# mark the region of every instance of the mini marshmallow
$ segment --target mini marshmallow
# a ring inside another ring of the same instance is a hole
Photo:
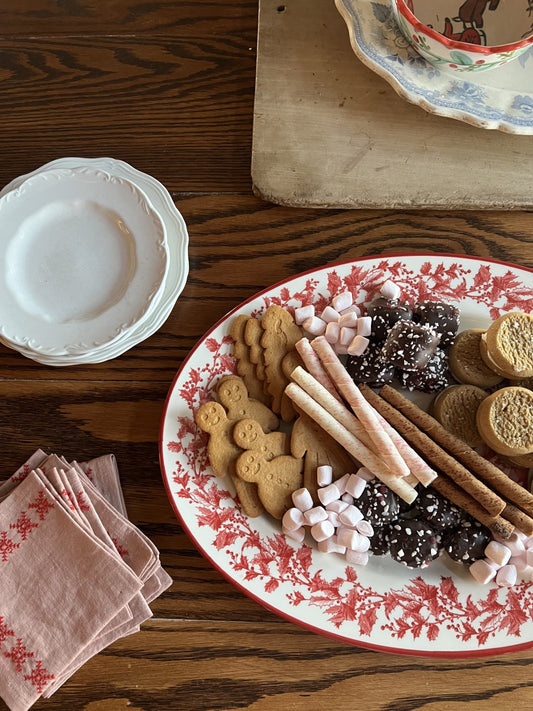
[[[525,572],[529,565],[527,561],[526,552],[524,551],[516,555],[512,555],[509,560],[509,564],[516,566],[517,572],[521,573]]]
[[[497,571],[490,563],[483,559],[479,559],[470,565],[469,569],[471,574],[476,581],[482,584],[486,584],[495,578]]]
[[[356,331],[358,336],[368,337],[371,335],[372,327],[372,318],[368,316],[364,316],[357,319],[357,326]]]
[[[312,508],[314,502],[311,494],[308,489],[304,487],[294,491],[292,495],[292,499],[294,506],[304,512]]]
[[[327,341],[331,344],[335,344],[339,341],[341,328],[337,322],[332,321],[332,322],[327,323],[324,335]]]
[[[357,305],[353,304],[352,305],[340,311],[340,315],[343,316],[349,313],[354,313],[358,318],[361,314],[360,308]]]
[[[353,339],[348,346],[347,350],[349,355],[355,356],[359,356],[363,354],[366,350],[369,344],[369,339],[365,337],[360,335],[356,335]]]
[[[340,329],[339,340],[339,344],[348,347],[356,336],[356,331],[352,328],[343,327]]]
[[[313,538],[318,542],[323,541],[334,535],[335,529],[331,522],[327,519],[317,523],[311,527],[310,531]]]
[[[358,318],[357,314],[353,311],[349,311],[349,312],[342,314],[339,319],[338,324],[341,327],[346,327],[356,329],[357,327]]]
[[[346,473],[341,477],[334,482],[337,487],[341,493],[343,495],[346,491],[346,486],[350,476],[350,473]],[[348,503],[352,503],[354,502],[350,502]]]
[[[340,342],[337,342],[333,347],[336,354],[339,355],[347,355],[348,351],[347,346],[340,344]]]
[[[349,504],[341,499],[335,500],[325,506],[326,510],[333,513],[340,514]]]
[[[298,542],[303,542],[305,535],[305,529],[303,527],[293,530],[288,530],[282,527],[282,531],[284,535]]]
[[[339,499],[341,495],[339,488],[337,487],[335,483],[329,485],[318,489],[317,494],[318,498],[325,507],[327,504]]]
[[[528,565],[533,566],[533,548],[527,548],[526,551],[526,560]]]
[[[331,465],[322,465],[317,467],[317,482],[319,486],[326,486],[332,483],[333,477],[333,471]]]
[[[357,531],[363,535],[369,538],[374,535],[374,531],[373,527],[369,521],[363,519],[355,525]]]
[[[518,555],[526,550],[524,542],[521,538],[517,536],[515,531],[508,540],[505,541],[505,546],[510,549],[512,556]]]
[[[365,566],[369,560],[369,556],[367,552],[346,549],[346,559],[349,564]]]
[[[307,305],[295,309],[294,314],[294,320],[297,325],[302,325],[306,320],[315,316],[315,309],[314,305]]]
[[[340,312],[352,306],[353,302],[353,297],[350,291],[344,291],[334,297],[331,302],[333,307],[336,311]]]
[[[504,565],[497,571],[496,576],[496,582],[499,586],[512,587],[516,583],[517,577],[517,568],[513,565]]]
[[[324,553],[333,553],[346,554],[346,547],[339,545],[337,540],[337,536],[334,535],[324,540],[318,542],[318,550]]]
[[[307,319],[301,324],[306,331],[311,335],[316,336],[321,335],[325,332],[326,324],[320,317],[314,316]]]
[[[340,315],[337,310],[336,310],[330,306],[326,306],[320,315],[320,317],[324,322],[328,323],[333,322],[338,322]]]
[[[370,545],[370,541],[366,536],[362,535],[355,530],[345,527],[340,527],[337,531],[338,544],[345,545],[347,549],[360,551],[361,552],[365,552],[369,550]]]
[[[380,289],[380,294],[387,299],[395,300],[400,298],[401,292],[400,287],[390,280],[386,280],[382,285]]]
[[[351,495],[355,499],[359,498],[363,492],[366,486],[367,482],[361,477],[356,474],[351,474],[348,480],[345,488],[346,492]]]
[[[370,470],[365,467],[361,467],[357,470],[356,475],[364,479],[368,482],[372,480],[376,477],[375,476]]]
[[[328,510],[327,513],[328,519],[332,524],[336,529],[340,524],[339,518],[339,514],[337,512]]]
[[[304,524],[304,518],[303,514],[301,510],[295,507],[294,507],[287,510],[283,516],[282,521],[282,525],[285,529],[290,530],[295,530],[300,527]]]
[[[349,505],[354,503],[353,495],[352,497],[349,493],[345,493],[341,496],[341,500]]]
[[[357,507],[352,504],[349,504],[346,509],[339,514],[339,519],[341,523],[350,526],[355,526],[358,522],[362,521],[364,517],[362,512]]]
[[[325,509],[321,506],[316,506],[304,512],[304,525],[312,526],[318,523],[327,519],[327,513]]]
[[[486,547],[484,552],[486,557],[493,561],[500,566],[503,566],[507,564],[511,556],[511,550],[507,546],[496,541],[492,540]]]

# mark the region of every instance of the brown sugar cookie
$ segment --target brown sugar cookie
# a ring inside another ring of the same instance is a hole
[[[265,509],[276,519],[281,519],[283,515],[292,505],[292,493],[302,487],[302,460],[289,456],[280,456],[268,461],[259,452],[251,451],[246,451],[239,456],[236,462],[236,471],[239,477],[245,481],[257,484],[259,497]]]
[[[512,379],[533,377],[533,314],[521,312],[511,312],[501,316],[492,323],[483,337],[483,346],[481,350],[481,354],[486,364],[498,373]]]
[[[236,445],[244,450],[252,450],[257,451],[263,455],[265,459],[270,460],[277,456],[288,455],[291,453],[290,444],[290,437],[287,433],[278,431],[265,433],[258,422],[251,419],[248,418],[237,421],[233,430],[233,439]]]
[[[241,314],[234,319],[231,325],[230,334],[234,341],[234,354],[236,361],[237,374],[243,379],[248,391],[250,397],[259,400],[265,404],[269,404],[270,398],[265,392],[262,382],[258,379],[256,371],[256,364],[250,359],[250,348],[246,342],[244,335],[246,324],[250,319],[248,315]]]
[[[462,384],[449,386],[439,393],[433,402],[432,411],[435,418],[444,426],[447,431],[466,442],[469,446],[475,448],[481,446],[484,442],[478,430],[476,422],[476,412],[481,401],[486,398],[488,393],[482,389],[473,385]]]
[[[497,453],[512,457],[524,455],[533,452],[533,391],[519,387],[507,387],[499,390],[490,395],[481,402],[477,411],[476,420],[478,429],[485,443]]]
[[[332,466],[334,480],[354,470],[354,461],[344,448],[339,444],[319,425],[306,414],[301,413],[294,423],[291,435],[291,453],[295,457],[304,459],[303,484],[310,492],[314,501],[318,504],[317,489],[317,467],[325,465]]]
[[[289,381],[284,373],[282,364],[286,354],[295,349],[295,345],[303,337],[303,331],[296,325],[292,316],[288,311],[275,304],[271,304],[262,317],[261,324],[263,331],[261,342],[268,390],[272,397],[272,409],[283,417],[286,413],[282,411],[282,401],[285,388]],[[294,411],[291,407],[290,419],[294,416]]]
[[[216,390],[218,398],[226,410],[228,419],[233,422],[245,418],[250,418],[258,421],[265,432],[267,432],[277,429],[279,424],[279,419],[268,407],[258,400],[249,397],[248,391],[242,378],[235,375],[228,375],[221,378],[218,383]]]
[[[489,368],[481,357],[481,340],[485,331],[481,329],[468,329],[457,334],[454,341],[449,350],[449,369],[456,380],[460,383],[474,385],[481,388],[493,387],[502,381],[502,377]]]

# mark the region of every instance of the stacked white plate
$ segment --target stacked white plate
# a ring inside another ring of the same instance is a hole
[[[102,362],[116,357],[155,333],[165,322],[185,285],[188,273],[188,235],[186,225],[165,187],[155,179],[124,162],[110,158],[62,158],[11,181],[0,193],[0,342],[25,356],[46,365],[61,366]]]

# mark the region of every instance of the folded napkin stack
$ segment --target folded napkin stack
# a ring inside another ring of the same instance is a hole
[[[0,696],[12,711],[26,711],[38,698],[51,696],[81,665],[116,640],[139,630],[141,624],[152,615],[149,604],[171,585],[171,579],[161,566],[158,551],[149,539],[128,520],[114,455],[107,455],[83,463],[69,462],[62,457],[38,450],[11,478],[0,484]]]

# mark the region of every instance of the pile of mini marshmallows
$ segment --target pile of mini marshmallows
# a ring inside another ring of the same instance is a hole
[[[316,315],[314,305],[308,305],[297,308],[294,313],[295,322],[302,327],[313,337],[323,335],[332,346],[337,354],[362,355],[369,344],[369,338],[371,334],[372,318],[368,316],[361,316],[361,312],[358,306],[354,304],[352,294],[348,291],[344,291],[333,297],[330,305],[326,306],[320,314]],[[391,281],[387,279],[380,288],[380,295],[391,300],[399,299],[401,291],[399,287]]]
[[[485,558],[476,561],[470,565],[470,572],[476,581],[483,584],[493,581],[498,585],[504,587],[511,587],[516,584],[519,572],[523,579],[533,580],[533,536],[529,537],[517,530],[509,539],[503,540],[496,537],[487,545],[484,552]]]
[[[325,465],[317,468],[318,498],[322,505],[315,505],[311,494],[307,488],[301,488],[292,493],[293,507],[287,510],[282,519],[282,531],[286,536],[299,542],[303,541],[307,529],[317,544],[318,550],[325,553],[338,553],[345,556],[348,563],[356,565],[367,565],[369,558],[370,538],[374,533],[372,525],[366,520],[354,501],[360,497],[366,485],[375,476],[367,469],[361,466],[355,474],[346,474],[333,483],[331,466]]]

